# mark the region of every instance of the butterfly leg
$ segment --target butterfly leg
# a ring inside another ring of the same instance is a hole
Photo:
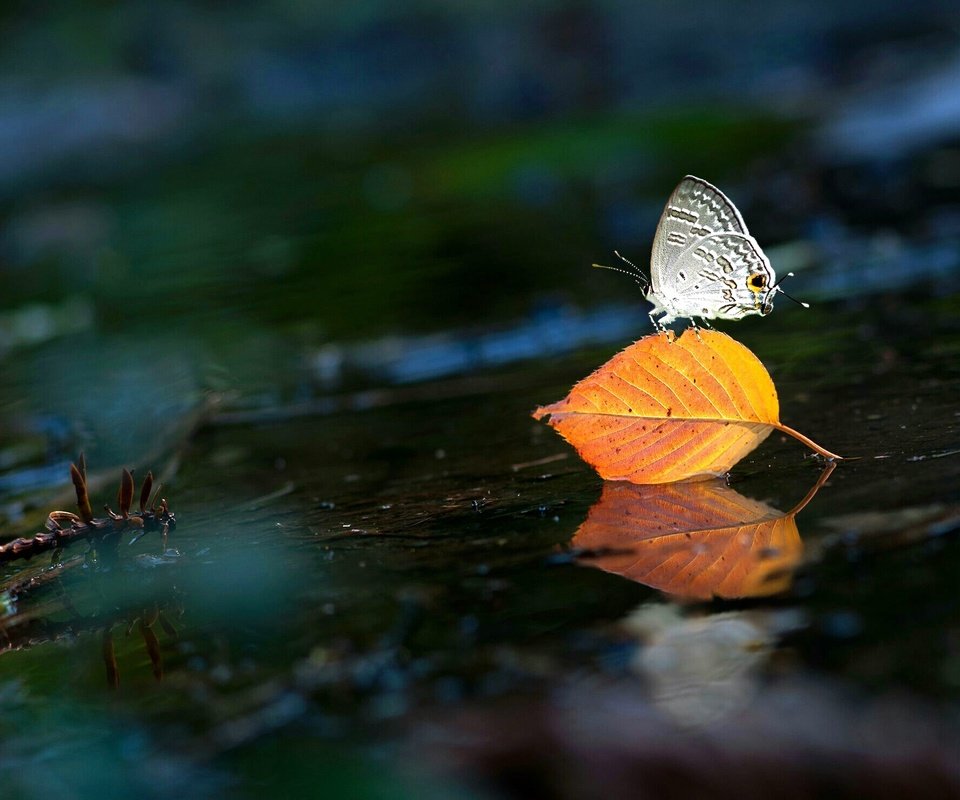
[[[662,318],[659,320],[655,319],[652,312],[649,315],[651,323],[657,335],[666,335],[668,330],[667,326],[663,323]]]
[[[655,308],[648,313],[649,318],[654,329],[658,333],[664,333],[668,330],[667,325],[675,319],[675,318],[669,315],[664,309],[659,308]],[[656,314],[660,314],[659,320],[655,316]]]

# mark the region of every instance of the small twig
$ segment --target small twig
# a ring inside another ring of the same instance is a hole
[[[174,514],[170,512],[165,499],[160,499],[159,504],[144,509],[146,491],[141,493],[141,508],[139,513],[130,514],[129,510],[134,493],[132,474],[124,468],[118,500],[121,513],[117,514],[106,507],[110,518],[94,518],[89,500],[85,460],[82,453],[76,465],[71,465],[71,479],[75,490],[79,514],[63,511],[54,511],[49,514],[45,526],[47,530],[30,537],[20,537],[0,546],[0,565],[13,560],[32,557],[46,551],[55,549],[80,539],[102,538],[108,534],[118,534],[128,530],[146,531],[160,529],[165,537],[170,528],[176,525]],[[149,473],[143,489],[148,490],[154,481]]]

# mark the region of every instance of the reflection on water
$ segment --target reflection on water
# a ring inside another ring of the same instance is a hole
[[[835,465],[830,463],[805,498],[787,514],[761,502],[747,498],[729,487],[723,480],[655,485],[636,485],[623,482],[606,482],[600,497],[574,536],[573,545],[586,551],[580,562],[635,580],[669,594],[694,599],[760,597],[781,593],[789,587],[793,568],[799,563],[804,550],[794,518],[829,477]]]
[[[676,606],[652,604],[641,607],[624,621],[624,627],[641,640],[644,645],[636,650],[631,665],[650,687],[651,702],[681,725],[693,727],[716,721],[746,706],[756,693],[758,674],[773,650],[775,639],[785,621],[789,624],[789,612],[784,620],[771,612],[734,612],[684,619]]]
[[[174,639],[177,633],[163,610],[176,607],[179,593],[174,584],[147,574],[160,566],[174,564],[179,559],[176,551],[167,549],[168,536],[177,523],[151,472],[147,472],[135,506],[135,483],[132,473],[124,468],[117,497],[117,513],[106,504],[107,517],[93,517],[84,454],[70,468],[78,513],[60,510],[50,511],[43,532],[0,545],[0,565],[17,564],[53,551],[49,564],[31,565],[11,572],[0,584],[0,653],[28,648],[41,643],[70,639],[82,634],[99,634],[108,685],[115,688],[120,684],[113,634],[114,626],[126,627],[128,635],[135,627],[142,638],[155,678],[163,678],[163,659],[155,625]],[[123,544],[134,545],[150,531],[160,531],[159,555],[129,556]],[[88,543],[87,551],[63,556],[64,551],[79,543]]]
[[[734,491],[722,480],[654,485],[608,482],[572,541],[586,551],[579,562],[640,582],[674,596],[691,599],[765,597],[786,591],[804,550],[795,519],[833,472],[835,465],[831,461],[802,501],[786,513]],[[748,706],[758,689],[758,676],[773,650],[777,636],[801,622],[795,611],[740,611],[686,618],[675,604],[646,604],[625,619],[622,626],[642,642],[630,664],[650,688],[650,702],[684,727],[700,727],[720,720]]]
[[[178,559],[170,552],[164,557],[141,555],[134,558],[116,558],[121,551],[114,550],[112,556],[102,548],[97,559],[92,552],[74,555],[58,562],[25,568],[0,585],[0,655],[55,642],[76,642],[78,638],[98,637],[108,687],[116,688],[122,679],[117,661],[115,637],[136,636],[142,643],[144,657],[140,661],[148,661],[154,677],[159,680],[164,675],[162,648],[158,632],[169,642],[176,640],[176,630],[171,619],[181,614],[181,594],[176,585],[172,567]],[[97,659],[94,646],[83,648],[91,665]]]

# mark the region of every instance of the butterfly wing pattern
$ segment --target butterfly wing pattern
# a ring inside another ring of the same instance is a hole
[[[678,318],[738,319],[750,314],[765,314],[771,312],[775,281],[775,273],[759,245],[750,235],[739,211],[721,191],[702,179],[687,175],[674,190],[663,212],[655,235],[651,256],[651,285],[646,297],[652,303],[651,318],[661,328]]]

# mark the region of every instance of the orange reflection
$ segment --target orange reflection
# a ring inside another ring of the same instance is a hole
[[[836,465],[829,463],[814,486],[795,508],[786,513],[744,496],[727,486],[723,480],[655,485],[637,485],[624,482],[605,482],[602,494],[573,538],[572,545],[592,552],[580,558],[581,563],[615,573],[670,594],[693,599],[761,597],[783,592],[790,586],[793,569],[802,558],[803,546],[794,518],[825,482]]]

